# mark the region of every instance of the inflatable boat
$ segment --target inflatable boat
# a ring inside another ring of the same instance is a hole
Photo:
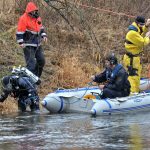
[[[97,87],[84,87],[84,88],[66,89],[62,90],[57,90],[53,93],[48,94],[43,100],[41,103],[46,109],[52,113],[69,112],[85,112],[89,113],[94,103],[93,100],[90,100],[88,101],[84,99],[85,95],[90,95],[92,93],[101,93],[100,89]]]
[[[132,111],[141,111],[150,110],[150,91],[147,92],[149,93],[141,93],[131,96],[121,98],[109,99],[97,100],[95,104],[93,106],[91,110],[91,114],[95,116],[100,115],[113,114],[128,113]]]
[[[139,108],[143,109],[148,108],[149,105],[150,107],[150,94],[148,90],[146,94],[144,91],[145,91],[150,89],[150,79],[145,78],[140,80],[140,88],[141,92],[143,91],[143,93],[141,93],[131,96],[127,97],[112,99],[99,100],[99,95],[101,94],[101,90],[96,86],[90,87],[90,86],[82,88],[68,89],[59,89],[54,92],[49,94],[42,100],[41,104],[51,113],[56,113],[65,112],[69,113],[71,112],[86,113],[90,113],[94,115],[108,114],[115,113],[128,112],[126,111],[136,110]]]

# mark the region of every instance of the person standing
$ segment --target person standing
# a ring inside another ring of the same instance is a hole
[[[40,77],[42,74],[43,68],[45,64],[45,58],[43,52],[43,50],[41,44],[42,41],[47,41],[47,37],[42,24],[41,18],[39,15],[39,11],[37,7],[33,2],[29,2],[26,7],[25,13],[19,18],[19,19],[16,36],[17,37],[17,41],[19,44],[23,49],[27,69],[28,69],[37,76]]]
[[[148,45],[150,42],[150,32],[148,32],[148,28],[150,25],[150,19],[148,19],[145,23],[145,18],[141,16],[137,16],[135,20],[128,28],[128,33],[126,34],[125,45],[126,52],[123,58],[123,62],[124,66],[128,72],[129,74],[129,78],[128,78],[131,85],[131,93],[138,93],[139,91],[140,80],[142,68],[140,57],[140,54],[143,52],[144,46]]]

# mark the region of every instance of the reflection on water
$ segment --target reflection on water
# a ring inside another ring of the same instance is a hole
[[[116,115],[93,118],[88,115],[78,114],[61,114],[53,115],[47,114],[43,112],[41,115],[31,113],[19,114],[4,115],[0,117],[0,150],[26,150],[24,149],[33,150],[38,150],[61,149],[65,150],[68,149],[74,150],[87,149],[112,150],[148,150],[150,146],[150,135],[149,131],[150,125],[150,114],[146,113],[137,114],[131,115]]]
[[[132,124],[134,125],[130,126],[131,128],[130,132],[131,130],[131,141],[133,144],[133,148],[132,146],[131,150],[134,149],[138,150],[142,150],[142,139],[140,135],[141,135],[139,126],[136,124]]]

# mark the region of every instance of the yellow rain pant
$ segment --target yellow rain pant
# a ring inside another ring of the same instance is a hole
[[[131,93],[137,93],[139,92],[140,80],[141,75],[142,67],[140,60],[140,57],[138,56],[134,57],[133,58],[133,66],[132,64],[133,68],[137,69],[136,74],[137,72],[137,75],[131,76],[130,77],[130,73],[128,79],[131,85]],[[123,60],[124,67],[125,67],[128,73],[129,73],[128,68],[129,65],[130,67],[130,60],[131,58],[127,55],[125,53]]]

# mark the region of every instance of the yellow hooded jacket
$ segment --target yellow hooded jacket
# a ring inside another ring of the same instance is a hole
[[[150,41],[149,37],[145,37],[145,33],[149,30],[144,26],[143,25],[142,31],[141,33],[140,29],[134,21],[132,24],[132,25],[129,26],[129,31],[126,36],[126,41],[127,41],[129,42],[125,42],[125,47],[127,51],[128,52],[129,52],[134,55],[141,53],[143,51],[143,47],[149,44],[150,42]]]

